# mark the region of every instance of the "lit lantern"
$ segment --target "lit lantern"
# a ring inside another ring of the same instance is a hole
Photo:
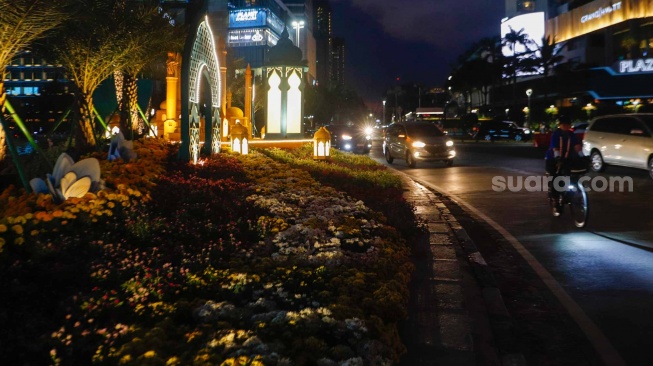
[[[330,144],[331,136],[329,132],[325,127],[321,127],[318,131],[316,131],[313,138],[314,148],[314,159],[319,160],[325,160],[329,159],[330,148]]]
[[[237,152],[244,155],[248,154],[248,137],[249,133],[247,128],[242,125],[238,120],[230,131],[231,145],[231,149],[233,152]]]

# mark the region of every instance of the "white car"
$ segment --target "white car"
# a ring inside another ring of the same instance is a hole
[[[653,179],[653,114],[623,114],[621,115],[609,115],[595,118],[587,128],[583,142],[583,151],[585,155],[590,156],[591,169],[596,172],[603,171],[607,165],[616,165],[641,169],[647,169]]]

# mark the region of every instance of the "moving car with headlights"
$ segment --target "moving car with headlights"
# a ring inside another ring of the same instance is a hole
[[[616,165],[649,170],[650,175],[653,179],[653,114],[639,114],[608,115],[595,118],[590,124],[586,130],[583,142],[583,151],[585,155],[590,156],[590,166],[593,171],[598,172],[603,171],[607,165]]]
[[[491,120],[480,123],[476,128],[474,139],[477,141],[481,140],[492,141],[504,139],[519,141],[525,141],[531,139],[531,129],[518,126],[514,121]]]
[[[343,151],[368,154],[372,148],[371,128],[367,128],[355,126],[343,125],[328,125],[323,127],[325,127],[331,135],[331,146],[335,148]]]
[[[416,167],[417,161],[441,161],[445,163],[449,166],[453,166],[453,160],[456,155],[453,142],[435,123],[424,121],[411,121],[390,124],[386,131],[383,142],[383,150],[386,161],[392,165],[394,159],[405,159],[408,166],[412,168]]]

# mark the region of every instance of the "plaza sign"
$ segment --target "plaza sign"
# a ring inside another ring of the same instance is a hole
[[[646,59],[642,59],[624,60],[619,61],[617,69],[619,73],[625,74],[638,73],[653,72],[653,58]]]
[[[591,13],[581,16],[580,23],[584,23],[593,19],[597,19],[600,18],[605,15],[608,14],[612,13],[614,11],[621,10],[621,2],[619,2],[614,4],[610,4],[606,7],[599,8],[599,9]]]

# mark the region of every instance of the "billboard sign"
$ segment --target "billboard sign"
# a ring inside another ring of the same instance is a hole
[[[279,38],[267,29],[263,28],[252,28],[248,29],[241,29],[229,30],[227,36],[227,44],[232,47],[236,46],[261,46],[266,45],[273,46],[277,43]]]
[[[248,28],[263,27],[267,26],[279,35],[283,32],[284,24],[279,17],[272,13],[270,9],[260,8],[246,8],[248,9],[231,10],[229,13],[229,29],[238,28]]]
[[[503,21],[501,24],[501,35],[502,41],[511,31],[520,32],[525,35],[529,42],[528,45],[517,43],[513,45],[504,45],[502,49],[502,54],[506,57],[512,57],[516,55],[525,54],[520,57],[526,57],[533,52],[536,52],[542,45],[542,40],[545,34],[545,16],[544,12],[534,12],[513,17]],[[529,75],[538,73],[522,73],[516,75]]]

